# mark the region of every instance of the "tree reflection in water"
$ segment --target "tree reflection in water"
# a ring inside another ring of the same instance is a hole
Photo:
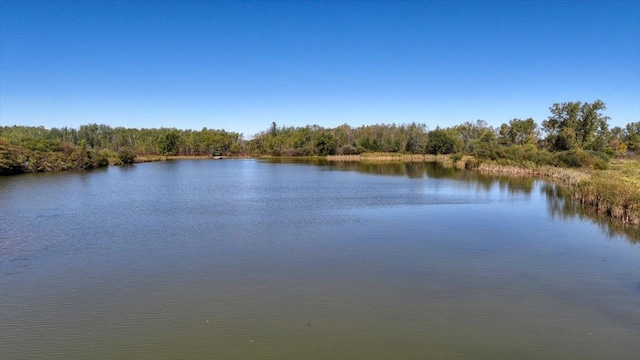
[[[490,191],[496,184],[501,191],[506,191],[512,194],[521,194],[530,195],[539,180],[529,177],[521,177],[486,175],[473,171],[467,171],[430,162],[339,162],[322,159],[307,159],[273,158],[266,161],[274,163],[287,163],[304,165],[325,166],[337,171],[356,171],[362,173],[385,176],[402,176],[415,179],[426,178],[451,180],[464,182],[479,191]],[[608,237],[622,236],[632,243],[640,243],[640,226],[631,224],[624,224],[613,219],[575,201],[567,189],[552,183],[541,182],[541,190],[547,200],[547,205],[550,216],[557,219],[565,219],[578,218],[596,224]]]
[[[548,211],[552,218],[565,219],[578,218],[581,220],[587,220],[592,223],[597,225],[603,233],[610,237],[622,236],[627,238],[632,243],[640,243],[640,227],[637,225],[619,222],[614,220],[610,217],[597,212],[593,208],[584,205],[574,200],[570,191],[563,187],[552,183],[543,183],[541,190],[547,199]]]

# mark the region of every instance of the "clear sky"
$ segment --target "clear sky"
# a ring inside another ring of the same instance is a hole
[[[548,108],[555,102],[604,100],[612,127],[640,120],[640,1],[203,1],[132,1],[0,0],[0,125],[27,125],[51,127],[76,127],[90,123],[140,128],[167,127],[199,130],[204,127],[239,132],[249,138],[275,121],[278,125],[297,126],[316,124],[329,128],[345,123],[355,126],[383,123],[425,123],[430,129],[483,119],[495,127],[513,118],[534,118],[539,124],[549,115]]]

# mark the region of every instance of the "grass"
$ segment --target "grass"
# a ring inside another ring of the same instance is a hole
[[[151,162],[162,161],[172,160],[193,159],[211,159],[214,158],[210,155],[192,155],[188,156],[186,155],[182,156],[168,155],[137,155],[135,161],[137,163]]]
[[[469,157],[467,156],[462,157],[461,161],[454,161],[450,155],[417,154],[385,153],[384,153],[373,152],[375,153],[362,153],[358,155],[332,155],[326,156],[326,159],[330,161],[377,162],[436,162],[444,165],[464,168],[464,161]]]
[[[609,168],[605,170],[600,170],[592,171],[592,176],[595,178],[599,178],[610,179],[614,178],[621,182],[625,183],[640,189],[640,155],[632,158],[620,158],[612,159],[609,164]]]
[[[595,207],[597,212],[606,214],[621,221],[636,224],[640,224],[640,157],[635,158],[615,159],[610,162],[608,169],[604,170],[589,170],[590,178],[579,183],[574,192],[574,197],[581,202]]]

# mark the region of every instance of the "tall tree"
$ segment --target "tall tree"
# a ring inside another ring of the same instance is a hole
[[[538,141],[537,125],[532,118],[525,119],[527,120],[515,119],[510,120],[508,124],[502,124],[499,130],[499,142],[503,145],[517,145],[534,144]]]
[[[625,141],[629,149],[636,152],[640,152],[640,121],[627,124],[625,128]]]
[[[177,154],[179,149],[180,133],[175,129],[169,129],[160,134],[156,141],[158,148],[163,155],[173,155]]]
[[[589,149],[597,148],[596,137],[605,135],[607,130],[609,117],[602,115],[601,111],[606,110],[606,104],[600,100],[597,100],[592,103],[568,102],[559,104],[555,103],[549,109],[552,115],[542,122],[542,128],[547,135],[545,140],[549,149],[556,151],[569,150],[578,148]]]
[[[448,154],[453,153],[459,150],[460,145],[455,136],[451,131],[437,127],[437,128],[433,130],[428,133],[428,138],[426,146],[426,152],[432,154]]]

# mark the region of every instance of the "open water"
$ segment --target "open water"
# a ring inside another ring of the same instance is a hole
[[[586,216],[557,194],[557,188],[541,181],[492,178],[429,164],[285,163],[250,160],[182,160],[110,168],[96,171],[22,175],[0,178],[0,358],[5,359],[566,359],[639,359],[640,349],[640,246],[637,238]]]

